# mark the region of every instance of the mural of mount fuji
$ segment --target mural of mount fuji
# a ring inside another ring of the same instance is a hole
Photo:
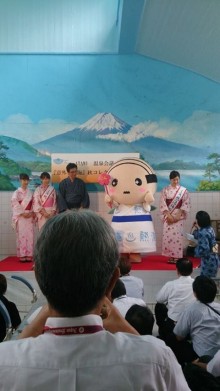
[[[32,146],[42,154],[61,153],[92,153],[90,152],[104,153],[137,152],[141,154],[142,158],[150,163],[153,167],[157,167],[158,163],[161,163],[161,169],[163,162],[181,160],[183,164],[192,162],[192,168],[195,168],[195,164],[201,165],[205,164],[208,151],[204,148],[193,147],[183,144],[171,142],[154,136],[145,136],[136,125],[134,130],[132,126],[111,113],[99,113],[86,122],[79,126],[67,132],[45,140]]]
[[[1,88],[0,93],[1,110],[0,115],[0,190],[12,190],[18,186],[18,174],[23,171],[28,173],[34,182],[33,187],[39,183],[39,174],[43,171],[51,171],[51,154],[67,153],[72,155],[90,153],[137,153],[154,167],[158,177],[158,191],[169,182],[169,172],[174,169],[180,171],[182,185],[193,191],[220,190],[220,144],[219,133],[220,111],[220,84],[188,70],[138,55],[85,55],[54,55],[2,54],[0,65]]]

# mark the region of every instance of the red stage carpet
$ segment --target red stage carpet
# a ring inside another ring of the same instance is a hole
[[[168,264],[167,262],[169,258],[166,257],[158,254],[159,255],[149,255],[142,258],[142,262],[140,263],[132,263],[132,270],[176,270],[176,265],[174,264]],[[196,258],[189,258],[192,260],[194,268],[198,266],[200,263],[200,259]]]
[[[173,264],[168,264],[167,262],[168,258],[160,255],[149,255],[143,258],[141,263],[132,263],[132,270],[175,270],[176,268],[177,267]],[[0,262],[0,272],[3,271],[30,271],[32,270],[33,262],[23,263],[19,262],[18,258],[14,256],[10,257],[8,257],[1,261]],[[194,268],[197,267],[200,262],[199,259],[195,258],[190,258],[192,259]]]
[[[32,270],[33,262],[24,262],[26,263],[19,262],[19,260],[16,256],[12,256],[6,258],[1,261],[0,262],[0,272],[5,271],[30,271]]]

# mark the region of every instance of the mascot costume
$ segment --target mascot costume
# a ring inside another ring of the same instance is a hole
[[[144,161],[138,158],[123,158],[112,165],[109,169],[107,173],[104,173],[99,176],[99,183],[105,186],[105,201],[109,207],[114,208],[114,212],[112,220],[112,228],[114,229],[119,246],[120,253],[125,254],[130,258],[131,262],[141,262],[141,253],[156,252],[156,241],[154,228],[150,211],[154,199],[154,195],[156,191],[157,178],[152,168]]]

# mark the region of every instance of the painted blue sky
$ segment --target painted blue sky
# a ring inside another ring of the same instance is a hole
[[[184,69],[137,55],[0,55],[0,64],[1,85],[0,94],[0,134],[18,138],[32,144],[72,129],[76,126],[85,122],[98,113],[103,112],[108,112],[112,113],[133,126],[133,131],[142,131],[148,134],[178,142],[184,142],[190,145],[200,144],[216,146],[218,138],[218,129],[220,121],[220,85],[217,83]]]

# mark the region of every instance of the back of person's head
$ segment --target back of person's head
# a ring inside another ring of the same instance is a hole
[[[6,293],[7,287],[7,281],[6,277],[2,274],[0,274],[0,295],[4,295]]]
[[[96,307],[99,302],[105,295],[118,262],[119,255],[117,243],[114,232],[108,223],[102,218],[93,212],[86,210],[80,210],[60,214],[53,217],[46,222],[37,241],[34,252],[35,267],[36,277],[41,290],[46,297],[51,307],[64,316],[79,316],[84,315]]]
[[[120,271],[120,275],[123,276],[129,274],[129,273],[131,269],[131,262],[129,258],[125,256],[120,256],[119,261],[119,266],[118,264]]]
[[[187,258],[179,258],[176,263],[176,268],[178,272],[181,276],[188,276],[192,274],[193,270],[193,264],[191,260]]]
[[[181,178],[180,177],[180,173],[178,171],[172,170],[174,171],[171,171],[169,175],[169,179],[173,179],[177,177]]]
[[[44,179],[45,178],[50,179],[50,174],[47,172],[42,172],[40,176],[40,179]]]
[[[124,283],[119,279],[118,279],[115,284],[114,288],[112,289],[111,296],[112,300],[113,300],[121,296],[126,295],[126,289]]]
[[[138,332],[141,335],[152,335],[153,328],[154,324],[154,316],[151,310],[147,307],[141,306],[137,304],[133,304],[127,312],[125,318]]]
[[[20,173],[19,175],[19,179],[22,180],[28,180],[29,182],[29,175],[25,173]]]
[[[198,211],[196,215],[196,219],[199,226],[199,227],[204,228],[205,228],[211,225],[211,222],[209,214],[205,211]]]
[[[66,167],[67,172],[68,172],[72,169],[76,169],[77,171],[77,165],[74,163],[68,163],[68,165]]]
[[[195,293],[196,297],[200,302],[205,303],[210,303],[214,301],[217,291],[217,287],[215,281],[214,282],[211,278],[204,276],[197,276],[194,281],[193,284],[193,292]]]

